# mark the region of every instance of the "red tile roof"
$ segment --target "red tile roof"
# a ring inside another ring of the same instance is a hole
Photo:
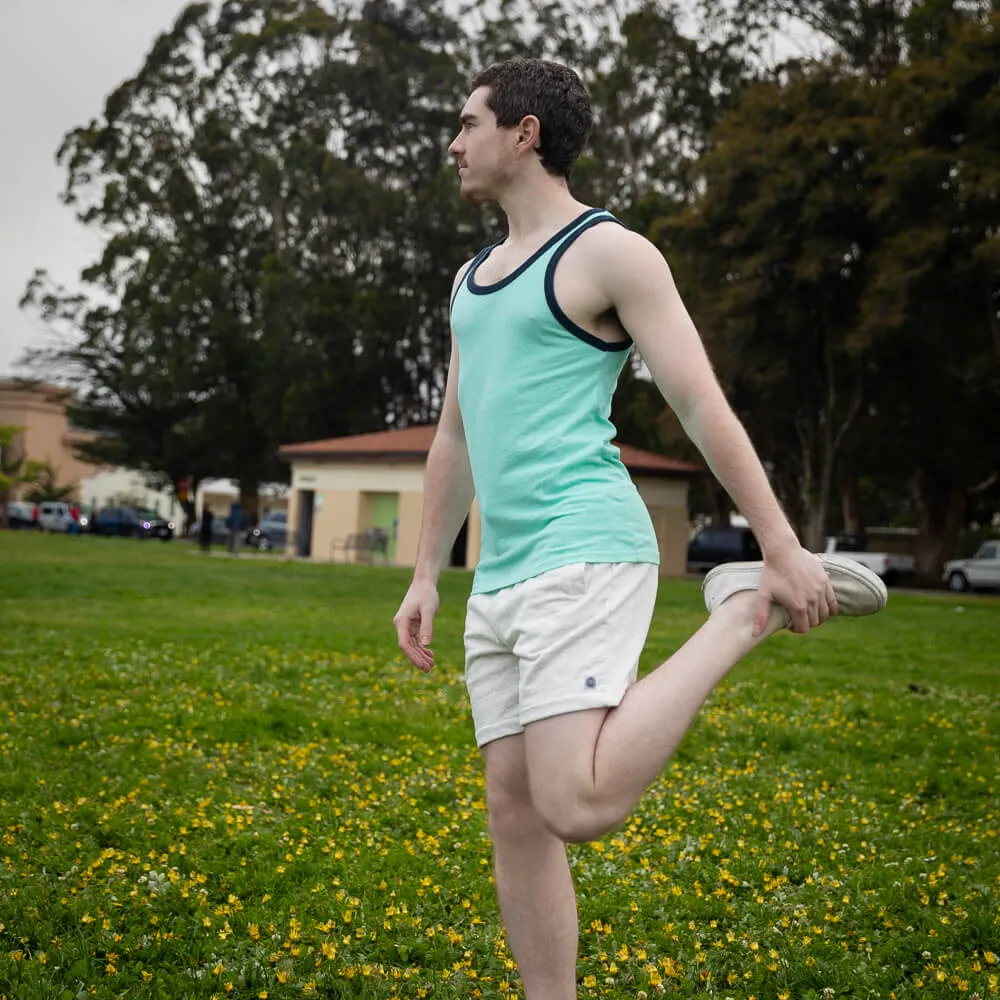
[[[436,432],[436,425],[420,426],[302,443],[285,445],[279,449],[279,457],[287,461],[346,461],[421,462],[425,460]],[[698,465],[670,458],[616,442],[623,463],[632,474],[688,478],[704,471]]]

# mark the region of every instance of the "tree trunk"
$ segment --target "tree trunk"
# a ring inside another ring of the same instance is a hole
[[[257,484],[255,483],[252,489],[245,487],[242,481],[240,483],[240,502],[248,526],[256,525],[259,520],[259,513],[258,509],[259,503]]]
[[[806,498],[806,507],[805,522],[802,543],[803,547],[814,552],[822,552],[825,546],[825,540],[828,510],[828,502],[825,495],[820,495],[815,497]]]
[[[806,519],[803,546],[815,552],[821,552],[825,547],[829,508],[838,456],[842,449],[844,440],[860,412],[863,396],[863,386],[858,378],[853,397],[842,419],[835,426],[835,418],[838,411],[838,387],[835,379],[833,362],[828,356],[826,367],[826,399],[824,407],[816,414],[815,424],[799,435],[802,446],[802,459],[805,472],[803,479],[802,500]]]
[[[918,532],[915,555],[917,578],[926,583],[939,583],[944,563],[955,554],[964,520],[967,503],[967,492],[963,485],[951,481],[937,480],[929,471],[921,469],[917,472],[911,483],[911,490],[915,503]]]
[[[865,535],[865,528],[858,479],[853,467],[847,468],[842,465],[837,477],[837,487],[841,505],[844,533],[862,539]]]
[[[723,486],[711,475],[707,475],[705,485],[711,507],[712,525],[720,527],[728,527],[731,523],[731,501]]]
[[[771,477],[773,487],[783,510],[797,536],[801,539],[803,535],[803,513],[800,503],[800,492],[797,487],[795,474],[786,461],[777,465]]]

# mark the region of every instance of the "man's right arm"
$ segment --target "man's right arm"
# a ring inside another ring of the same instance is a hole
[[[465,434],[457,396],[458,352],[452,335],[452,351],[447,377],[445,395],[438,427],[428,455],[425,477],[423,515],[414,579],[431,581],[435,586],[475,496]]]
[[[426,672],[434,665],[433,653],[429,647],[433,636],[433,621],[438,606],[437,581],[471,506],[474,490],[464,428],[458,400],[458,373],[459,359],[454,333],[441,415],[426,463],[422,522],[413,580],[394,619],[400,649],[417,667]],[[452,297],[467,269],[468,263],[459,270],[453,286]]]

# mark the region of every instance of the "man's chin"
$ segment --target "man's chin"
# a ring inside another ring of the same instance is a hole
[[[490,200],[489,194],[482,189],[471,186],[465,183],[460,183],[460,194],[463,199],[471,203],[482,203]]]

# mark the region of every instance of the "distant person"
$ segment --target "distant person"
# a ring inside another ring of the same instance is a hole
[[[477,743],[482,748],[498,902],[527,1000],[575,999],[578,919],[565,842],[589,842],[621,826],[662,771],[712,690],[744,656],[780,629],[806,633],[832,616],[870,614],[885,606],[885,588],[877,576],[854,561],[805,551],[777,501],[758,456],[721,390],[694,325],[657,247],[606,212],[575,200],[567,180],[592,126],[592,105],[579,77],[567,67],[535,59],[514,59],[492,66],[474,80],[450,152],[456,163],[461,194],[474,203],[496,202],[508,221],[507,237],[482,250],[456,274],[451,301],[452,352],[440,419],[427,461],[423,521],[413,580],[394,619],[400,648],[421,671],[433,668],[432,627],[438,607],[437,582],[475,495],[482,519],[481,554],[467,607],[465,672]],[[763,551],[763,562],[725,564],[705,577],[706,622],[667,661],[637,681],[637,665],[655,607],[660,547],[647,509],[612,443],[611,396],[634,345],[704,459],[748,519]]]
[[[206,506],[203,512],[199,528],[199,543],[203,552],[207,552],[210,550],[213,538],[213,529],[214,515],[210,508]]]
[[[229,532],[228,541],[228,551],[232,554],[237,554],[242,534],[247,524],[247,519],[240,502],[236,501],[231,506],[226,522],[226,526]]]
[[[70,523],[68,527],[69,533],[74,534],[80,533],[81,529],[80,520],[81,513],[80,508],[75,502],[70,508],[69,512],[70,518]]]

